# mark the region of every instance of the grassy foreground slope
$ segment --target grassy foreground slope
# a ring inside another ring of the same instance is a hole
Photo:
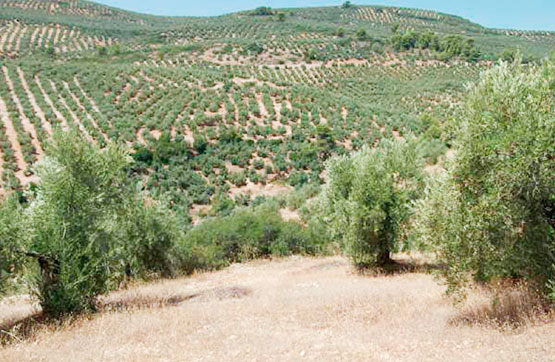
[[[527,59],[540,59],[555,48],[555,34],[547,32],[525,32],[488,29],[457,17],[423,10],[361,6],[316,8],[242,12],[213,18],[161,17],[138,14],[83,1],[1,1],[0,6],[0,121],[0,193],[22,190],[36,179],[33,169],[55,128],[77,128],[90,141],[103,145],[111,141],[124,142],[134,149],[138,166],[131,172],[149,193],[181,213],[186,220],[191,212],[219,212],[229,200],[247,204],[254,196],[273,197],[306,184],[319,184],[324,162],[330,155],[344,153],[387,137],[401,137],[410,132],[429,140],[429,160],[431,164],[448,146],[442,132],[464,91],[463,84],[473,80],[499,56],[511,57],[517,47]],[[433,34],[437,47],[413,44],[413,35]]]
[[[526,320],[527,301],[515,291],[512,300],[498,302],[498,316],[492,310],[488,294],[479,290],[473,291],[465,305],[455,308],[442,287],[426,271],[432,267],[422,259],[411,259],[417,267],[416,273],[369,277],[354,273],[348,261],[340,257],[324,258],[294,258],[238,264],[225,270],[180,279],[136,286],[103,297],[100,313],[90,317],[82,317],[65,327],[43,326],[28,335],[29,339],[0,350],[0,358],[4,361],[42,360],[71,361],[82,360],[125,361],[216,361],[275,360],[288,361],[311,360],[360,361],[552,361],[555,346],[555,325]],[[32,306],[22,301],[3,302],[0,309],[0,324],[12,318],[32,315]],[[488,318],[520,317],[510,322],[530,322],[526,328],[505,331]],[[399,259],[409,263],[411,258],[404,256]],[[511,310],[519,310],[520,314],[510,314]]]

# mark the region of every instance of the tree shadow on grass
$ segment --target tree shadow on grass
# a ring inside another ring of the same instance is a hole
[[[98,313],[116,312],[145,309],[175,307],[180,305],[185,302],[195,300],[203,301],[210,300],[220,300],[241,298],[253,293],[249,288],[238,286],[232,286],[230,287],[221,287],[208,289],[193,293],[183,294],[173,294],[164,296],[146,295],[138,293],[133,295],[124,295],[119,297],[103,299],[99,298],[96,305]],[[66,328],[72,325],[77,321],[87,320],[92,318],[95,314],[87,313],[73,314],[61,317],[52,317],[40,311],[22,318],[9,320],[0,325],[0,347],[32,340],[40,333],[46,331],[54,331]]]
[[[92,318],[95,313],[85,312],[55,317],[41,312],[37,312],[23,318],[15,319],[10,320],[0,325],[0,346],[4,346],[34,339],[40,333],[46,331],[54,331],[68,327],[78,320],[88,319]],[[198,293],[188,295],[175,295],[163,297],[149,296],[136,296],[132,298],[123,297],[105,302],[96,302],[96,313],[125,311],[152,308],[160,308],[176,306],[188,300],[198,297]]]
[[[172,294],[164,296],[144,294],[139,293],[119,296],[115,298],[107,298],[99,302],[98,310],[102,312],[109,311],[116,311],[141,309],[160,308],[178,306],[185,302],[190,301],[222,300],[229,299],[241,298],[252,293],[250,289],[239,286],[232,286],[230,287],[222,287],[207,289],[187,294]]]
[[[378,266],[372,265],[357,267],[357,272],[362,275],[367,276],[390,276],[415,273],[420,273],[431,274],[439,272],[446,269],[447,266],[445,264],[433,261],[421,259],[422,258],[411,258],[404,256],[395,256],[388,263],[382,266]]]
[[[139,295],[130,297],[123,297],[99,303],[99,312],[116,311],[124,311],[141,309],[158,308],[177,306],[184,302],[198,297],[200,293],[192,293],[185,295],[172,295],[163,297]]]
[[[32,339],[41,331],[48,329],[55,329],[68,324],[69,318],[59,319],[49,317],[42,312],[37,312],[23,318],[10,320],[0,324],[0,347],[6,346],[15,343],[23,342]]]

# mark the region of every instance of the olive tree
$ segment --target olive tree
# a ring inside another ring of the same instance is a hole
[[[391,262],[390,255],[401,239],[403,225],[410,213],[409,203],[418,195],[420,187],[420,159],[416,141],[383,139],[375,149],[367,146],[353,154],[334,158],[327,162],[326,169],[327,179],[319,199],[318,208],[322,221],[333,236],[341,238],[347,253],[357,267],[384,266]]]
[[[119,231],[118,218],[125,203],[128,176],[125,170],[131,160],[121,148],[111,145],[102,150],[96,146],[83,140],[74,131],[64,135],[60,132],[55,135],[48,151],[48,156],[35,167],[40,180],[36,196],[26,211],[30,241],[30,253],[36,256],[40,266],[41,275],[37,280],[36,289],[44,311],[51,314],[58,314],[94,308],[93,297],[110,289],[115,281],[120,270],[121,259],[118,255]]]
[[[470,278],[484,281],[500,277],[523,278],[538,282],[541,286],[552,285],[555,278],[555,141],[555,66],[553,62],[526,66],[517,61],[513,64],[503,63],[484,73],[477,84],[469,88],[454,132],[456,156],[448,167],[448,172],[437,179],[430,185],[423,200],[417,205],[418,215],[415,224],[417,233],[423,241],[435,246],[448,265],[446,273],[451,292],[460,291]]]
[[[15,265],[3,261],[4,255],[35,258],[41,271],[32,279],[32,287],[40,301],[44,312],[55,316],[75,312],[95,310],[95,297],[115,287],[125,278],[155,275],[170,276],[174,274],[177,264],[173,247],[181,234],[173,215],[167,210],[161,208],[152,200],[146,200],[135,185],[130,173],[131,159],[123,147],[110,143],[103,149],[85,140],[75,131],[65,132],[56,132],[46,152],[47,156],[37,164],[36,169],[40,182],[34,191],[29,194],[29,205],[24,210],[16,204],[4,206],[0,217],[1,257],[0,269]],[[16,244],[18,230],[25,230],[25,245]],[[17,211],[20,217],[8,220]]]

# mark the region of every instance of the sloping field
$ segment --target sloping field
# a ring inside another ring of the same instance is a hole
[[[320,258],[294,258],[272,261],[259,261],[230,267],[222,271],[145,285],[114,293],[103,299],[100,314],[79,320],[62,328],[45,327],[28,340],[0,350],[0,361],[305,361],[555,361],[555,323],[547,321],[530,323],[517,329],[505,329],[481,324],[478,311],[487,307],[486,297],[474,291],[465,307],[454,307],[432,275],[424,272],[432,267],[416,268],[423,271],[389,276],[364,276],[354,273],[347,260],[340,257]],[[0,321],[5,322],[13,316],[29,313],[29,308],[22,302],[1,305]],[[457,322],[463,319],[471,322]]]
[[[321,183],[326,158],[358,150],[364,145],[377,145],[382,139],[405,137],[411,133],[426,140],[426,161],[433,165],[449,146],[441,136],[442,124],[450,122],[463,98],[466,83],[473,82],[498,59],[512,59],[518,48],[529,62],[548,56],[555,45],[555,32],[488,29],[459,17],[425,10],[374,6],[341,6],[277,9],[263,16],[254,10],[213,17],[161,17],[135,13],[82,0],[0,0],[0,194],[23,192],[30,183],[37,183],[34,164],[43,157],[54,130],[76,129],[87,140],[102,147],[111,141],[127,145],[137,164],[130,175],[154,198],[185,217],[185,223],[202,219],[197,210],[209,210],[222,197],[249,203],[258,197],[273,197],[285,187],[299,188],[304,185]]]

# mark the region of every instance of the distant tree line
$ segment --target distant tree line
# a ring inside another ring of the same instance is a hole
[[[249,14],[252,16],[270,16],[275,15],[275,12],[270,8],[272,7],[258,7]]]
[[[439,53],[442,58],[446,60],[455,57],[461,57],[469,61],[475,61],[479,60],[481,56],[481,52],[476,48],[474,39],[465,37],[458,35],[449,35],[443,36],[428,30],[423,32],[412,30],[407,30],[404,32],[399,31],[398,27],[394,27],[392,36],[390,41],[393,48],[397,51],[407,51],[413,49],[428,49]]]

